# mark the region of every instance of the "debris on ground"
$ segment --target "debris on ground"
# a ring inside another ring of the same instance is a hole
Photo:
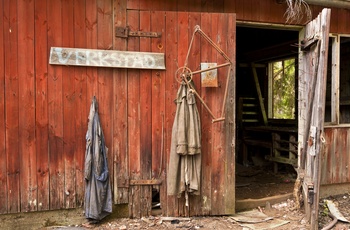
[[[350,219],[350,193],[345,193],[347,194],[342,194],[328,197],[320,200],[319,207],[319,229],[334,229],[339,230],[346,229],[350,229],[350,224],[348,220]]]
[[[243,229],[274,229],[278,230],[287,229],[309,229],[309,225],[305,221],[305,216],[302,210],[295,210],[291,211],[294,204],[294,200],[286,200],[288,201],[272,205],[268,201],[264,207],[258,207],[254,209],[238,213],[234,215],[228,216],[192,217],[173,217],[153,216],[145,217],[138,219],[130,219],[126,218],[118,219],[104,223],[100,223],[89,229],[100,230],[116,229],[118,230],[141,229],[155,230],[168,229],[176,229],[193,230],[197,229],[201,230],[222,229],[242,230]]]

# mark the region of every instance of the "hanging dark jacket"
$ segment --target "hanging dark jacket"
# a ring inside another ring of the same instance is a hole
[[[108,149],[105,145],[104,135],[101,127],[98,112],[98,108],[96,98],[94,97],[90,108],[88,128],[86,136],[85,168],[84,172],[85,176],[85,204],[84,202],[85,210],[85,216],[89,219],[100,220],[112,212],[112,196],[109,175],[107,157]]]

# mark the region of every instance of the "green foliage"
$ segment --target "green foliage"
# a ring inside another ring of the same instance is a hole
[[[273,63],[273,106],[273,118],[278,119],[294,119],[295,115],[295,59],[288,59],[286,60],[278,61]]]

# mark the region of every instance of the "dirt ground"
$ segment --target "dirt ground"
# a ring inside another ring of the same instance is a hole
[[[277,174],[272,172],[271,168],[261,167],[248,167],[237,165],[236,170],[236,202],[248,203],[252,200],[262,200],[265,202],[258,204],[253,202],[253,207],[246,210],[237,210],[237,214],[230,216],[198,217],[179,218],[175,217],[164,217],[158,214],[160,210],[154,210],[154,216],[146,217],[140,219],[118,218],[112,215],[107,217],[99,223],[95,224],[89,223],[84,217],[82,210],[63,210],[59,216],[62,219],[58,220],[56,212],[32,213],[0,216],[0,229],[40,229],[44,230],[57,229],[75,229],[84,230],[88,229],[101,230],[114,229],[118,230],[141,229],[184,229],[188,230],[201,229],[205,230],[214,229],[240,229],[244,230],[253,229],[275,229],[279,230],[304,229],[310,229],[310,225],[307,223],[304,209],[298,210],[294,210],[295,204],[293,198],[287,198],[276,203],[274,199],[265,199],[286,194],[291,194],[293,190],[296,174],[291,170],[287,168],[280,168]],[[319,206],[319,229],[321,229],[330,223],[332,219],[328,214],[330,213],[325,202],[326,199],[333,201],[333,202],[344,217],[350,220],[350,193],[320,199]],[[330,229],[336,230],[345,229],[350,229],[350,224],[338,221],[337,224]],[[117,212],[127,212],[127,205],[123,210],[118,208]],[[247,213],[252,212],[254,213],[247,220]],[[245,214],[245,220],[239,216]],[[34,220],[38,222],[34,226]]]
[[[211,229],[274,229],[279,230],[306,229],[310,229],[310,225],[307,223],[304,209],[294,211],[295,203],[293,199],[288,199],[271,205],[268,201],[265,205],[254,208],[253,211],[264,214],[268,217],[255,225],[247,226],[245,222],[237,221],[234,216],[200,217],[180,218],[171,218],[159,216],[155,216],[139,219],[130,219],[124,218],[93,225],[86,224],[82,227],[89,229],[98,229],[102,230],[107,229],[158,229],[189,229],[187,230],[198,229],[208,230]],[[287,168],[280,168],[278,173],[274,173],[270,167],[245,167],[241,165],[236,165],[236,200],[242,200],[257,199],[292,193],[293,191],[296,174],[293,169]],[[344,216],[350,220],[350,193],[326,198],[333,201]],[[324,201],[326,199],[321,199],[319,209],[319,229],[322,229],[333,220],[328,216],[329,211]],[[350,225],[339,221],[332,229],[350,229]],[[267,226],[274,221],[281,221],[284,223],[279,226]],[[242,209],[238,214],[244,212]]]
[[[347,194],[335,195],[337,196],[332,196],[322,199],[320,199],[319,206],[319,229],[321,229],[332,221],[332,219],[329,215],[329,211],[330,212],[328,208],[325,200],[329,200],[333,201],[333,202],[339,211],[346,219],[350,221],[350,193],[345,193]],[[341,230],[350,229],[350,224],[339,221],[337,223],[332,229]]]
[[[233,216],[205,217],[177,218],[167,218],[158,216],[139,219],[129,219],[125,218],[94,225],[84,224],[85,229],[97,229],[101,230],[110,229],[117,229],[121,230],[126,229],[184,229],[190,230],[199,229],[207,230],[212,229],[220,229],[224,230],[229,229],[254,229],[253,228],[242,226],[246,223],[236,221]],[[304,218],[304,213],[300,211],[291,211],[290,209],[293,205],[293,200],[288,200],[288,201],[266,207],[260,207],[256,209],[257,212],[261,212],[272,218],[271,220],[261,221],[268,223],[278,219],[286,222],[281,226],[270,228],[279,230],[284,229],[310,229]],[[255,229],[262,229],[262,223],[256,223]]]
[[[258,207],[254,210],[265,214],[273,219],[264,221],[267,223],[277,220],[285,221],[286,223],[280,226],[262,228],[259,222],[258,225],[250,227],[244,226],[245,223],[234,220],[234,216],[204,217],[178,218],[164,218],[160,216],[156,216],[139,219],[130,219],[124,218],[93,225],[86,224],[82,225],[83,229],[96,229],[100,230],[113,229],[123,230],[128,229],[183,229],[191,230],[198,229],[208,230],[213,229],[238,229],[242,230],[255,229],[297,230],[310,229],[310,225],[306,222],[304,210],[293,210],[294,204],[293,199],[272,205],[267,205],[264,207]],[[350,194],[344,194],[325,198],[333,201],[344,217],[350,220]],[[329,211],[323,200],[321,198],[319,208],[319,224],[318,229],[322,229],[328,225],[332,220],[328,215]],[[328,229],[337,230],[343,230],[350,229],[350,224],[339,221],[333,227]]]
[[[236,167],[236,200],[251,199],[256,199],[278,195],[293,193],[294,183],[297,176],[293,168],[280,168],[278,172],[274,173],[271,165],[263,167],[253,166],[247,167],[237,164]]]

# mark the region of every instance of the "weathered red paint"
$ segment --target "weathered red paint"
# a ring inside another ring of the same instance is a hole
[[[203,31],[225,48],[235,47],[225,43],[226,36],[233,36],[235,26],[231,17],[227,25],[222,22],[224,15],[212,15],[213,12],[235,13],[238,21],[250,21],[285,24],[285,5],[270,1],[259,1],[258,6],[255,0],[186,1],[142,0],[90,0],[62,1],[35,0],[31,1],[4,1],[0,3],[0,78],[0,115],[0,166],[0,213],[9,213],[79,207],[83,204],[84,181],[82,177],[88,109],[93,95],[97,96],[101,121],[109,151],[108,157],[114,192],[114,202],[119,203],[135,202],[136,197],[128,196],[127,184],[129,179],[145,178],[149,179],[161,177],[164,181],[160,187],[162,210],[167,215],[186,215],[182,200],[166,196],[166,172],[173,119],[176,107],[173,102],[178,86],[173,74],[182,65],[194,25],[200,24]],[[226,184],[235,179],[221,177],[229,170],[233,173],[234,165],[230,164],[226,170],[222,166],[224,160],[234,162],[232,153],[224,149],[228,142],[222,132],[228,128],[219,123],[212,125],[209,114],[200,107],[203,133],[203,177],[206,181],[202,188],[203,199],[196,197],[191,199],[190,214],[210,215],[223,213],[221,206],[227,205],[224,195],[228,197]],[[52,46],[98,49],[133,50],[147,50],[153,52],[164,52],[166,56],[166,71],[146,71],[84,67],[52,66],[48,64],[48,53]],[[322,184],[350,182],[350,172],[348,168],[350,141],[348,128],[325,128],[327,148],[322,163]],[[114,37],[114,26],[128,26],[139,29],[162,32],[162,37],[149,39],[130,38],[126,40]],[[350,26],[348,20],[350,10],[332,9],[331,32],[350,34]],[[221,76],[227,76],[225,72],[219,75],[220,89],[197,89],[205,100],[216,113],[221,109],[215,102],[220,101],[225,82]],[[209,46],[195,44],[194,53],[189,60],[196,67],[201,60],[219,62]],[[149,200],[149,188],[136,191],[138,197],[143,198],[138,207],[147,207]],[[323,8],[312,6],[313,15],[317,15]],[[150,19],[140,21],[139,17]],[[117,184],[122,180],[126,184]],[[132,213],[138,213],[137,207]],[[231,55],[236,56],[231,48]]]

